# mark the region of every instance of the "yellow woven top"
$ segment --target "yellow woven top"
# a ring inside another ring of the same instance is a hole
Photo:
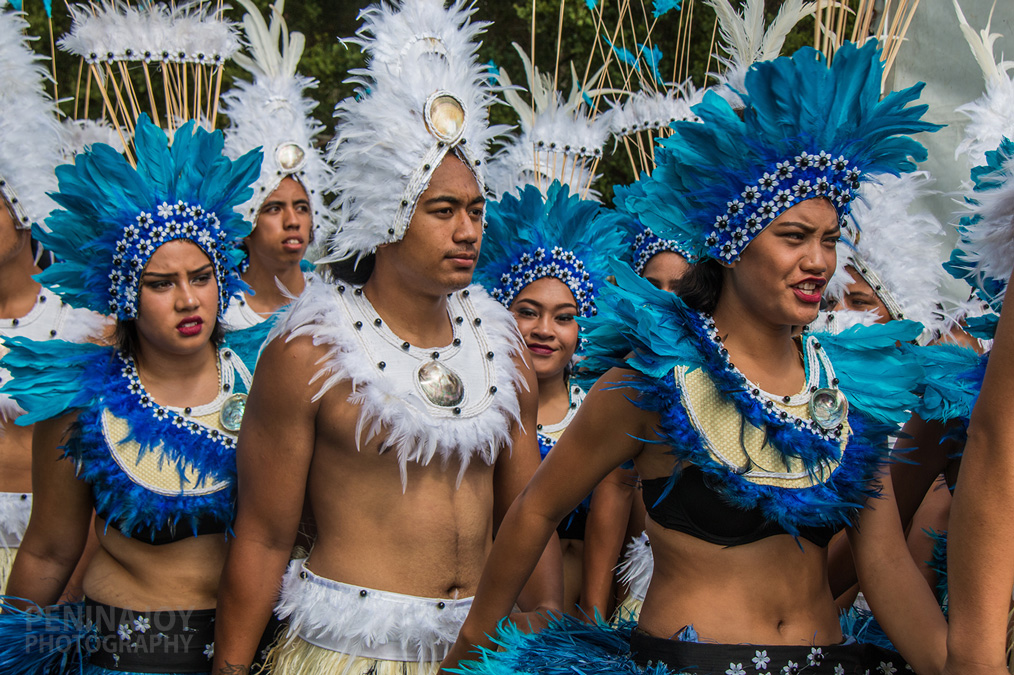
[[[191,495],[209,494],[226,488],[228,483],[206,479],[200,483],[198,474],[192,466],[184,467],[182,474],[179,469],[180,462],[163,457],[160,445],[150,449],[142,455],[140,444],[133,440],[128,440],[129,428],[126,421],[113,415],[107,408],[102,411],[102,422],[106,443],[112,456],[123,471],[136,483],[155,493],[175,496],[184,494]],[[188,418],[202,425],[225,432],[220,423],[219,410],[200,416],[195,415]]]
[[[700,368],[691,372],[684,366],[677,366],[675,374],[681,388],[683,404],[695,428],[707,443],[709,453],[716,462],[735,468],[751,467],[742,477],[758,485],[792,488],[807,488],[827,481],[838,465],[837,461],[830,462],[810,475],[800,458],[784,457],[780,451],[767,442],[765,431],[744,420],[735,407],[733,402],[722,396],[705,370]],[[776,400],[775,406],[803,419],[810,420],[809,404],[791,406]],[[839,447],[844,450],[850,431],[846,420]]]

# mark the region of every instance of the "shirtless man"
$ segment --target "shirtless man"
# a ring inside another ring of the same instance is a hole
[[[458,32],[468,27],[469,9],[444,9],[440,0],[411,0],[402,6],[367,9],[361,41],[372,57],[370,95],[340,104],[336,146],[336,189],[342,201],[343,231],[330,242],[336,260],[358,257],[370,273],[361,287],[347,272],[333,268],[334,284],[312,284],[282,317],[261,357],[238,444],[239,498],[234,539],[223,571],[213,673],[244,673],[254,656],[257,635],[269,618],[282,580],[278,613],[289,620],[289,634],[274,647],[268,663],[278,675],[312,663],[316,672],[374,673],[393,661],[400,672],[435,672],[464,619],[499,522],[540,463],[536,437],[537,382],[510,314],[471,282],[483,232],[482,168],[490,132],[485,124],[486,79],[470,44],[462,61]],[[552,541],[518,605],[525,611],[558,610],[563,602],[558,542]],[[316,521],[317,537],[310,557],[287,565],[305,500]],[[450,73],[465,67],[473,73],[471,90]],[[396,68],[383,60],[392,54],[404,56]]]

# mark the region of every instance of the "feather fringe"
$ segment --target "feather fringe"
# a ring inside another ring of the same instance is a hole
[[[84,603],[64,604],[41,608],[30,603],[28,611],[15,608],[10,601],[26,602],[21,599],[8,596],[0,596],[3,611],[0,615],[0,671],[7,675],[62,675],[80,672],[89,653],[95,636],[94,630],[86,626],[83,620]]]
[[[401,385],[379,374],[375,366],[362,358],[355,330],[346,317],[339,291],[331,284],[311,284],[283,313],[269,335],[269,341],[282,336],[287,340],[305,336],[327,351],[319,361],[320,368],[308,384],[318,383],[314,401],[340,382],[351,381],[354,391],[349,401],[361,407],[356,434],[360,446],[383,434],[386,446],[396,449],[404,480],[408,480],[404,467],[410,462],[426,465],[438,457],[443,464],[454,458],[460,462],[461,476],[474,457],[492,465],[501,448],[509,448],[511,424],[520,424],[520,410],[517,393],[527,385],[511,359],[522,353],[523,343],[512,315],[492,299],[477,284],[470,287],[468,296],[496,353],[506,356],[494,360],[494,382],[498,392],[487,409],[473,417],[448,419],[437,426],[426,410],[418,408],[403,398]]]
[[[631,539],[626,548],[626,555],[617,568],[619,582],[627,586],[629,596],[639,600],[643,600],[651,580],[654,564],[653,555],[646,531],[641,534]]]
[[[101,3],[67,6],[72,18],[71,31],[59,39],[60,48],[81,58],[88,64],[124,61],[191,63],[221,65],[233,55],[240,46],[231,22],[226,19],[221,5],[192,0],[170,6],[160,3],[131,4],[123,0],[105,0]]]
[[[291,561],[282,582],[281,596],[275,613],[289,624],[288,642],[299,636],[305,636],[315,642],[341,645],[340,652],[352,656],[368,656],[374,650],[394,649],[415,658],[399,658],[394,660],[414,660],[421,664],[442,659],[455,640],[472,602],[420,598],[355,587],[321,578],[303,569],[303,560]]]

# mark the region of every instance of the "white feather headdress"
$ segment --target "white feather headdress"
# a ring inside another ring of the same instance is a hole
[[[55,206],[47,194],[56,190],[55,166],[61,163],[58,111],[43,87],[50,76],[28,44],[27,23],[18,12],[0,10],[0,194],[10,207],[17,227],[29,230],[34,222],[42,226],[45,218]]]
[[[528,85],[527,91],[514,85],[504,69],[500,69],[498,79],[504,87],[504,97],[519,117],[520,133],[507,141],[491,160],[488,175],[488,186],[499,197],[525,185],[535,185],[545,192],[555,179],[572,187],[574,191],[588,197],[588,188],[595,177],[594,168],[609,137],[611,127],[609,114],[595,115],[587,104],[585,96],[595,96],[608,91],[594,88],[602,71],[589,78],[592,87],[589,91],[582,90],[575,68],[571,62],[571,90],[566,98],[553,87],[553,77],[538,70],[520,46],[515,43],[515,48],[523,61]],[[526,103],[525,96],[531,96],[532,105]]]
[[[476,6],[465,0],[454,0],[446,10],[441,0],[408,0],[392,5],[375,5],[360,13],[364,24],[350,42],[359,45],[368,57],[367,68],[351,70],[348,82],[358,85],[357,95],[339,102],[335,112],[336,134],[328,149],[328,159],[334,168],[332,190],[338,196],[333,208],[340,213],[340,228],[328,241],[329,254],[320,263],[368,255],[381,244],[398,241],[404,236],[419,199],[442,160],[452,151],[467,165],[483,188],[488,147],[492,138],[504,128],[488,126],[488,106],[494,102],[488,68],[478,62],[478,38],[487,24],[470,20]]]
[[[146,3],[129,4],[126,0],[106,0],[101,3],[67,6],[73,20],[71,31],[59,40],[61,48],[84,59],[89,64],[122,61],[193,63],[219,65],[229,59],[240,46],[230,24],[213,4],[195,0],[177,4],[171,9],[164,4]]]
[[[101,143],[111,146],[118,152],[123,153],[124,147],[119,132],[104,121],[97,121],[85,119],[78,120],[62,119],[60,134],[61,138],[60,151],[63,163],[72,163],[77,155],[88,150],[96,143]]]
[[[977,33],[967,22],[958,3],[954,0],[954,4],[961,30],[984,76],[986,91],[980,98],[956,109],[969,117],[965,130],[965,138],[957,147],[956,156],[966,152],[972,167],[985,164],[985,152],[996,149],[1004,137],[1014,139],[1014,83],[1009,74],[1014,65],[1012,61],[996,61],[994,57],[994,43],[1003,35],[990,32],[992,9],[986,27]]]
[[[766,3],[762,0],[745,0],[742,14],[738,13],[729,0],[706,0],[707,4],[714,9],[717,15],[722,48],[726,55],[717,57],[724,70],[721,74],[714,75],[719,82],[718,92],[735,107],[743,106],[738,92],[745,92],[745,76],[751,65],[757,62],[772,60],[779,56],[786,37],[801,19],[814,13],[815,3],[802,0],[785,0],[770,27],[765,25],[764,11]]]
[[[994,43],[1002,35],[991,33],[989,20],[985,29],[978,33],[969,26],[956,0],[955,8],[961,29],[984,75],[986,91],[979,99],[957,109],[971,118],[965,129],[966,138],[958,147],[958,153],[965,152],[970,159],[972,184],[965,195],[966,210],[958,228],[959,239],[946,266],[952,275],[968,282],[980,297],[998,311],[1003,304],[1008,280],[1014,268],[1014,84],[1009,73],[1014,66],[1014,62],[994,60]]]
[[[254,76],[252,81],[238,81],[222,99],[222,111],[231,121],[225,135],[225,154],[234,160],[257,147],[263,147],[264,155],[260,176],[254,186],[254,196],[238,208],[239,212],[256,226],[256,217],[262,204],[286,177],[294,177],[306,190],[313,213],[313,226],[318,231],[331,232],[331,215],[323,200],[325,188],[332,178],[332,170],[316,146],[316,138],[324,128],[310,115],[318,103],[304,95],[305,90],[316,87],[317,82],[296,72],[305,42],[302,33],[288,31],[282,15],[285,0],[279,0],[273,5],[270,25],[266,24],[256,7],[248,0],[238,0],[247,11],[243,21],[250,57],[237,52],[233,59]]]
[[[699,121],[691,108],[702,100],[706,90],[696,88],[688,79],[684,84],[671,86],[667,90],[658,92],[638,91],[634,93],[623,102],[609,111],[610,131],[613,136],[622,137],[642,131],[663,129],[676,121]]]
[[[929,187],[934,181],[927,172],[919,171],[899,176],[884,175],[877,181],[866,182],[860,190],[860,198],[853,203],[847,226],[839,243],[837,269],[827,290],[828,297],[838,299],[844,296],[846,287],[854,280],[844,268],[849,267],[868,283],[885,306],[892,320],[909,319],[921,322],[926,328],[926,336],[935,336],[950,326],[938,305],[941,285],[947,280],[941,264],[944,258],[944,230],[942,224],[929,211],[916,211],[911,207],[915,201],[932,193]]]

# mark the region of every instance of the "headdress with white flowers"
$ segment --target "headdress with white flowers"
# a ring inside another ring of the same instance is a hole
[[[684,241],[695,256],[735,262],[749,243],[778,215],[799,202],[821,196],[830,200],[844,219],[859,188],[871,174],[897,174],[916,169],[913,160],[925,159],[926,149],[908,135],[938,128],[920,119],[927,107],[907,105],[919,97],[921,84],[880,97],[881,61],[876,41],[870,41],[860,48],[846,42],[837,52],[830,67],[814,49],[805,47],[792,56],[755,64],[745,76],[744,109],[738,112],[726,101],[711,91],[694,110],[702,122],[674,122],[674,133],[655,150],[657,165],[650,178],[641,180],[643,196],[626,199],[626,208],[658,236]]]
[[[143,114],[137,120],[134,142],[140,161],[136,169],[115,149],[100,142],[76,157],[74,164],[57,167],[58,191],[52,195],[58,206],[45,222],[51,231],[36,233],[41,243],[54,253],[58,262],[46,269],[38,278],[72,305],[125,319],[137,318],[139,282],[149,259],[158,247],[173,240],[188,240],[198,245],[211,260],[219,289],[219,317],[228,305],[229,298],[244,288],[236,270],[242,255],[235,244],[249,232],[250,225],[233,209],[250,197],[252,183],[259,173],[260,151],[252,151],[235,161],[224,157],[222,132],[207,132],[191,122],[177,128],[171,147],[165,134]]]
[[[608,266],[612,259],[621,257],[624,252],[624,232],[617,213],[571,193],[568,186],[555,181],[544,192],[534,185],[528,185],[516,192],[503,195],[499,201],[487,204],[488,227],[485,233],[476,270],[476,280],[488,289],[493,298],[509,308],[520,291],[533,282],[545,277],[558,278],[572,291],[582,317],[594,315],[594,298],[610,273]]]

